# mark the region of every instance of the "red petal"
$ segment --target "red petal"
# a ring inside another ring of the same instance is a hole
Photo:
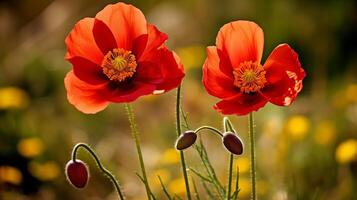
[[[88,114],[93,114],[98,112],[106,108],[109,103],[106,99],[105,100],[99,91],[103,89],[103,85],[97,86],[90,85],[76,77],[72,70],[67,73],[64,81],[67,92],[67,97],[69,102],[82,112]]]
[[[163,92],[170,90],[178,86],[181,82],[184,76],[184,70],[182,65],[177,55],[164,47],[158,50],[154,51],[146,56],[147,61],[140,62],[140,66],[138,68],[136,80],[142,82],[148,83],[156,85],[156,90],[164,90]]]
[[[202,82],[206,89],[209,94],[222,99],[229,98],[236,95],[240,92],[239,91],[234,85],[234,81],[232,77],[226,76],[220,69],[220,65],[221,61],[219,55],[218,57],[217,48],[215,47],[207,47],[207,57],[203,66],[203,75]]]
[[[77,56],[82,57],[90,61],[99,65],[101,64],[103,57],[103,55],[96,43],[92,32],[94,24],[94,19],[92,18],[87,18],[80,20],[74,27],[65,40],[65,41],[67,48],[66,59],[70,59]]]
[[[156,86],[151,84],[147,84],[139,82],[136,82],[132,80],[127,81],[119,83],[113,83],[113,82],[107,85],[106,89],[103,94],[110,101],[118,103],[129,102],[131,102],[137,99],[138,97],[150,94],[155,90]]]
[[[263,31],[258,25],[253,22],[247,21],[236,21],[227,24],[222,27],[219,32],[217,36],[216,41],[217,48],[221,50],[227,54],[233,67],[238,67],[241,62],[246,61],[255,61],[260,62],[262,56],[264,41],[264,36]]]
[[[157,65],[157,60],[147,60],[149,61],[145,61],[139,62],[136,72],[135,80],[141,82],[155,84],[159,84],[163,79],[163,73],[159,62]]]
[[[161,48],[162,52],[161,56],[162,60],[162,70],[164,79],[163,80],[159,85],[158,83],[156,90],[161,91],[159,90],[163,90],[166,92],[175,88],[179,86],[182,80],[185,75],[183,65],[180,60],[179,56],[174,52],[172,52],[165,48]]]
[[[146,34],[144,35],[142,35],[133,40],[133,46],[132,51],[133,53],[136,57],[137,61],[139,61],[141,56],[145,49],[147,44],[148,39],[148,35]]]
[[[266,77],[267,82],[263,89],[261,89],[262,94],[268,98],[272,98],[281,96],[283,94],[287,91],[290,86],[290,81],[283,67],[270,67],[265,69],[266,73],[265,77]]]
[[[107,25],[103,22],[97,19],[95,19],[93,30],[94,39],[95,39],[97,45],[104,55],[105,55],[110,51],[116,48],[117,48],[116,40],[115,39],[111,31]]]
[[[149,24],[147,25],[148,31],[148,38],[146,46],[144,51],[139,60],[146,60],[148,55],[149,57],[151,52],[151,51],[156,50],[160,47],[161,47],[163,43],[167,40],[168,36],[164,33],[160,32],[154,25]]]
[[[87,83],[96,85],[97,84],[102,84],[108,80],[102,71],[102,68],[96,64],[84,58],[80,57],[74,57],[69,59],[69,62],[71,62],[73,66],[73,71],[76,76],[77,77],[83,81],[87,82]]]
[[[220,51],[217,47],[217,52],[220,60],[219,63],[219,67],[221,72],[225,74],[227,76],[233,79],[234,79],[233,72],[233,68],[231,63],[230,62],[228,55],[221,50]]]
[[[95,18],[100,20],[106,24],[110,29],[114,36],[116,40],[117,46],[119,48],[123,48],[127,50],[132,50],[133,44],[134,39],[144,34],[147,34],[147,23],[145,18],[142,12],[134,6],[123,3],[119,3],[115,4],[111,4],[107,6],[97,14]]]
[[[268,58],[265,64],[264,63],[264,68],[267,72],[266,77],[268,82],[267,89],[264,88],[262,91],[264,95],[271,97],[270,103],[271,102],[277,105],[283,106],[287,106],[291,104],[295,99],[297,95],[302,89],[302,80],[306,75],[299,62],[297,53],[287,44],[281,44],[274,49]]]
[[[223,114],[227,115],[232,114],[241,115],[245,115],[251,112],[256,111],[260,108],[262,107],[268,102],[267,99],[260,94],[259,93],[249,94],[241,93],[232,98],[227,100],[223,100],[217,103],[214,107],[217,111]]]

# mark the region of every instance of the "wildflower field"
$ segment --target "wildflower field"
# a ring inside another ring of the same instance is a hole
[[[354,0],[335,1],[229,0],[225,1],[207,0],[134,0],[130,1],[60,0],[1,0],[0,8],[0,200],[74,200],[78,199],[137,200],[307,200],[357,200],[357,4]]]

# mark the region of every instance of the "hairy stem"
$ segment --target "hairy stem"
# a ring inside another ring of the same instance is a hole
[[[131,129],[131,133],[133,138],[135,142],[139,160],[142,173],[143,182],[144,182],[148,200],[151,200],[151,192],[148,181],[145,168],[143,157],[140,144],[140,138],[136,127],[135,116],[133,109],[130,103],[125,105],[127,112],[129,121]]]
[[[209,130],[218,135],[221,137],[223,137],[223,134],[217,129],[213,127],[209,126],[202,126],[198,128],[193,132],[197,133],[201,131],[202,130]]]
[[[229,174],[228,177],[227,193],[227,200],[230,200],[231,194],[232,177],[233,175],[232,176],[233,172],[232,174],[233,168],[233,154],[230,154],[229,162],[228,173]]]
[[[233,170],[233,166],[234,158],[232,153],[230,153],[228,169],[228,179],[227,190],[227,194],[226,199],[229,200],[230,200],[231,196],[231,188],[232,182]],[[224,117],[223,122],[224,130],[225,132],[230,131],[235,132],[231,123],[228,117]]]
[[[125,198],[123,193],[120,188],[118,181],[116,180],[114,176],[110,171],[105,168],[104,168],[95,152],[86,144],[84,143],[79,143],[74,146],[72,153],[72,158],[73,162],[76,162],[76,158],[78,149],[82,147],[83,148],[89,152],[95,160],[99,168],[111,181],[115,187],[118,194],[120,200],[124,200]]]
[[[177,136],[179,137],[181,133],[181,126],[180,109],[180,105],[181,91],[181,87],[180,85],[177,89],[176,108],[176,126]],[[182,168],[183,175],[184,177],[186,190],[187,198],[189,200],[191,200],[191,195],[190,190],[188,177],[187,172],[186,164],[185,160],[184,153],[183,151],[180,151],[180,156]]]
[[[256,200],[257,199],[256,188],[256,159],[255,144],[255,140],[254,123],[254,119],[252,111],[249,115],[249,134],[251,154],[251,189],[252,187],[251,194],[252,200]]]

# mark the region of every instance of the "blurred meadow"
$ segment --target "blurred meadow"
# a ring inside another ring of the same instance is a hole
[[[206,56],[205,46],[214,45],[216,34],[221,26],[233,20],[244,19],[255,21],[263,28],[265,36],[264,61],[275,46],[287,42],[298,52],[301,63],[307,73],[302,92],[290,107],[266,106],[256,113],[258,182],[258,192],[261,200],[357,200],[357,2],[352,0],[291,0],[287,1],[279,0],[179,0],[138,0],[127,2],[141,9],[149,22],[157,25],[160,30],[169,34],[168,46],[177,52],[184,64],[186,74],[183,84],[182,107],[188,115],[189,126],[194,129],[202,125],[210,125],[221,128],[222,116],[211,108],[217,100],[206,93],[201,83],[201,68]],[[77,21],[85,17],[92,17],[106,5],[117,1],[75,0],[0,0],[0,190],[0,200],[65,199],[71,200],[82,199],[117,199],[116,194],[109,181],[100,173],[91,157],[85,151],[80,151],[79,157],[89,165],[91,176],[88,187],[78,191],[68,184],[64,175],[64,166],[70,158],[72,147],[78,142],[85,142],[91,145],[100,157],[104,165],[114,173],[123,187],[128,199],[141,200],[146,199],[144,186],[135,174],[139,169],[134,143],[130,136],[130,130],[124,106],[120,104],[112,104],[105,110],[95,115],[84,115],[67,102],[63,79],[72,66],[64,60],[65,48],[64,39]],[[147,171],[153,191],[165,199],[157,175],[161,177],[168,190],[184,198],[185,190],[179,163],[179,154],[174,148],[175,138],[175,90],[162,95],[142,97],[133,104],[137,119]],[[240,200],[250,200],[249,153],[247,126],[247,117],[229,116],[246,145],[244,155],[235,158],[240,170]],[[209,134],[203,134],[203,139],[219,179],[225,182],[228,156],[218,138]],[[197,152],[192,148],[187,150],[188,166],[197,169],[202,168]],[[199,191],[203,193],[202,186],[195,175],[190,173],[195,180]]]

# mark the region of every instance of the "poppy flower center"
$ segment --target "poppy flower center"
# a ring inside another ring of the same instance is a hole
[[[113,81],[117,81],[121,82],[128,78],[132,77],[136,71],[137,64],[135,55],[130,51],[121,48],[117,48],[110,51],[105,55],[101,65],[102,67],[103,72],[109,79]]]
[[[241,92],[245,93],[249,93],[258,91],[262,88],[263,88],[266,82],[267,82],[265,76],[266,72],[263,67],[259,63],[250,61],[246,61],[241,63],[240,63],[239,67],[233,71],[234,79],[234,85],[239,88],[240,88]]]

